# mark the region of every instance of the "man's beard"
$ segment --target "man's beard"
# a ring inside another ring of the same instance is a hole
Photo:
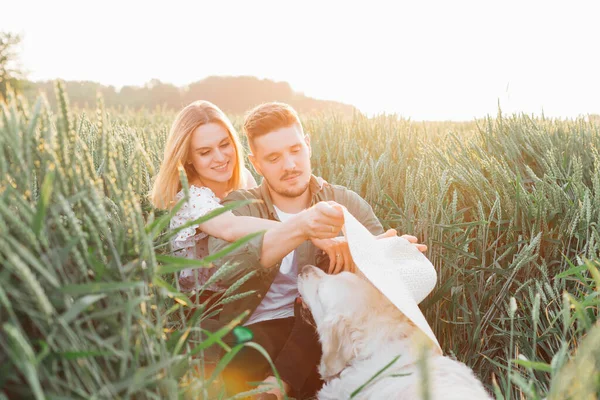
[[[282,189],[278,188],[274,185],[273,185],[267,179],[267,183],[272,191],[284,197],[291,198],[295,198],[300,196],[305,193],[308,188],[310,184],[310,179],[303,186],[294,188],[286,189]],[[285,176],[280,179],[285,179],[287,175],[283,175]]]
[[[271,188],[274,192],[282,196],[290,198],[295,198],[300,196],[304,193],[305,193],[309,186],[310,182],[308,182],[302,187],[291,189],[284,190],[272,187]]]

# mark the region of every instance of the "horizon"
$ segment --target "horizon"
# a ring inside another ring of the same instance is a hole
[[[600,62],[593,52],[600,29],[594,18],[600,6],[591,1],[574,1],[567,5],[536,0],[524,3],[515,1],[481,3],[473,0],[450,4],[440,1],[427,1],[416,4],[371,1],[368,8],[336,1],[324,3],[304,2],[299,4],[264,1],[252,5],[235,1],[207,3],[176,1],[167,10],[157,2],[128,2],[122,5],[113,0],[92,6],[66,0],[49,3],[27,0],[10,6],[9,12],[0,15],[0,25],[5,31],[24,35],[19,57],[29,80],[91,81],[119,89],[125,86],[143,86],[153,79],[180,87],[213,76],[250,76],[289,84],[294,91],[316,99],[335,101],[354,106],[366,115],[393,114],[412,120],[445,121],[466,121],[497,114],[498,106],[507,114],[518,113],[559,118],[570,118],[600,113]],[[91,12],[96,19],[83,18]],[[27,12],[36,9],[35,16]]]
[[[343,102],[338,100],[323,99],[308,97],[314,100],[327,102],[331,101],[355,108],[367,118],[375,118],[379,116],[391,116],[415,122],[443,122],[466,123],[491,117],[496,117],[499,111],[505,116],[510,114],[499,104],[500,110],[497,108],[492,112],[479,116],[468,119],[416,119],[409,116],[400,115],[396,112],[384,111],[372,113],[365,113],[352,104]],[[588,117],[600,116],[600,113],[583,113],[571,116],[556,116],[552,117],[548,115],[544,114],[543,110],[539,114],[517,111],[511,114],[524,114],[530,116],[551,118],[557,120],[574,120],[580,118],[588,119]],[[67,81],[57,77],[56,79],[32,81],[33,83],[54,82],[58,80],[65,82],[87,82],[101,85],[105,87],[113,87],[118,94],[124,86],[139,88],[144,88],[149,82],[139,85],[126,85],[119,87],[112,85],[105,85],[99,82],[86,80],[87,81]],[[211,75],[194,82],[179,86],[169,82],[159,81],[163,84],[171,84],[181,90],[186,88],[188,85],[199,82],[203,80],[215,77],[222,78],[232,78],[245,77],[254,78],[258,80],[268,80],[271,78],[259,78],[254,76],[244,75]],[[295,94],[307,96],[304,93],[297,91],[292,88]],[[276,81],[270,80],[276,83],[290,83],[282,81]]]

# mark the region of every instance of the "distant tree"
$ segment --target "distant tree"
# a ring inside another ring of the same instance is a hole
[[[0,99],[6,99],[7,93],[9,86],[14,91],[20,90],[25,75],[19,63],[19,55],[17,48],[23,38],[20,35],[6,32],[0,32]]]
[[[149,108],[153,109],[157,107],[164,107],[172,109],[178,109],[182,107],[182,100],[179,88],[171,84],[164,83],[157,79],[153,79],[145,85],[144,88],[147,92],[144,104]]]

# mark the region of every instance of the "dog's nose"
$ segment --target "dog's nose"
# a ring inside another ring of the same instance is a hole
[[[301,269],[300,274],[300,276],[306,277],[306,276],[310,275],[315,267],[311,265],[306,265]]]

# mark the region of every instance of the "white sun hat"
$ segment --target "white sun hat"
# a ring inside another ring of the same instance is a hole
[[[397,236],[378,239],[367,230],[348,210],[344,208],[344,231],[352,257],[357,267],[372,284],[385,296],[432,341],[436,350],[441,354],[442,350],[432,330],[421,311],[418,305],[433,289],[437,281],[437,274],[432,264],[416,247],[407,240]]]

